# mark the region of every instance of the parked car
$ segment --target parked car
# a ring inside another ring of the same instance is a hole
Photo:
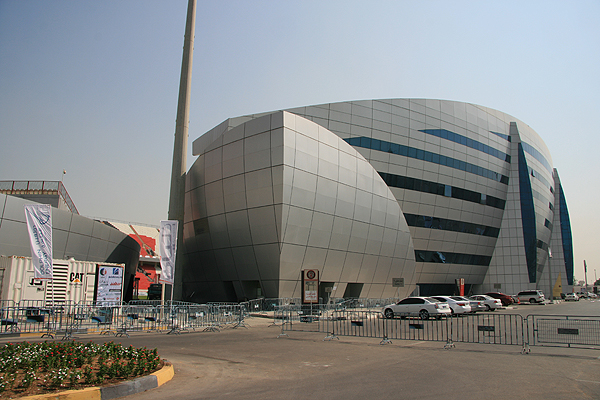
[[[545,297],[542,291],[538,290],[525,290],[527,291],[522,291],[517,294],[517,296],[521,302],[525,301],[530,303],[533,304],[538,303],[542,303],[545,301]]]
[[[579,297],[576,293],[567,293],[564,300],[567,301],[579,301],[580,298]]]
[[[459,296],[430,296],[433,298],[441,302],[448,303],[451,310],[452,314],[463,314],[471,312],[471,307],[469,301]]]
[[[500,299],[497,299],[487,295],[475,295],[470,297],[470,299],[477,300],[483,303],[484,306],[486,311],[494,311],[497,309],[502,307],[502,303]]]
[[[577,292],[579,293],[575,293],[581,298],[585,298],[594,299],[598,298],[598,295],[594,293],[590,292]]]
[[[466,296],[457,296],[467,301],[468,301],[471,308],[471,313],[475,313],[478,311],[485,311],[486,309],[482,301],[477,300],[465,297]]]
[[[398,316],[402,317],[417,316],[426,321],[431,316],[440,319],[440,318],[451,314],[451,310],[448,304],[439,301],[433,298],[427,297],[408,297],[396,303],[385,306],[383,310],[383,314],[386,318],[390,319]]]
[[[510,296],[500,292],[489,292],[485,294],[493,298],[500,299],[503,306],[507,306],[513,304],[514,302],[513,298]]]

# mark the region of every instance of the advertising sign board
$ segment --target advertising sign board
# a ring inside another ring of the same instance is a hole
[[[96,302],[102,305],[109,305],[120,302],[122,299],[123,275],[124,270],[122,267],[114,266],[106,266],[98,265],[97,270],[97,285],[95,297]]]

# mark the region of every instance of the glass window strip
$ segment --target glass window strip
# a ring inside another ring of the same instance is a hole
[[[550,164],[542,154],[541,152],[540,152],[535,148],[531,145],[527,143],[522,141],[521,143],[524,151],[531,155],[537,160],[551,173],[552,173],[552,168]]]
[[[424,129],[418,131],[454,142],[490,155],[503,161],[510,163],[510,155],[478,141],[445,129]]]
[[[521,209],[522,228],[529,282],[535,284],[537,276],[537,254],[536,247],[537,243],[535,209],[533,199],[533,195],[528,167],[521,142],[518,147],[519,186],[519,190]]]
[[[511,142],[511,137],[508,135],[492,131],[489,132],[508,141],[509,142]]]
[[[442,230],[490,237],[497,238],[499,235],[500,229],[494,227],[470,223],[462,221],[446,219],[435,217],[404,213],[405,218],[408,226]]]
[[[562,185],[559,185],[559,208],[560,230],[561,234],[563,255],[567,278],[567,285],[573,285],[574,277],[574,263],[573,248],[572,235],[568,210],[563,190]]]
[[[509,180],[508,176],[483,168],[479,166],[462,161],[449,157],[407,146],[390,143],[390,148],[387,152],[399,155],[422,160],[431,160],[430,162],[471,173],[508,185]],[[382,141],[366,137],[355,137],[342,139],[352,146],[370,149],[380,151]]]
[[[427,181],[409,177],[382,172],[378,172],[384,181],[389,187],[393,187],[427,193],[454,198],[475,203],[482,204],[482,194],[480,193],[435,182]],[[504,210],[506,201],[486,194],[484,205]]]
[[[416,263],[417,262],[442,263],[447,264],[459,264],[468,265],[489,266],[492,257],[483,255],[459,253],[422,250],[414,249]]]
[[[534,177],[540,181],[544,186],[548,187],[551,193],[555,193],[554,192],[553,188],[549,181],[544,178],[541,173],[538,172],[533,169],[534,168],[528,167],[529,172],[532,177]]]

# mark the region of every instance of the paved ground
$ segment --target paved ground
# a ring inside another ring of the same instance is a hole
[[[249,328],[227,329],[220,332],[197,332],[185,333],[177,336],[139,333],[118,341],[126,345],[157,347],[161,355],[175,364],[175,376],[172,381],[152,391],[126,397],[127,400],[202,399],[261,399],[266,398],[289,399],[305,398],[330,399],[406,398],[415,399],[462,399],[600,399],[600,350],[534,347],[530,354],[522,355],[520,346],[481,345],[457,343],[455,348],[445,351],[441,342],[394,341],[391,345],[380,345],[380,339],[341,337],[339,341],[323,341],[325,335],[321,333],[288,332],[289,337],[277,338],[281,328],[270,326],[271,320],[252,318],[248,320]],[[97,337],[93,341],[103,340]]]
[[[158,348],[159,354],[175,365],[175,378],[157,389],[123,398],[127,400],[210,399],[292,399],[303,398],[326,399],[369,399],[392,398],[463,400],[478,399],[600,399],[600,350],[570,348],[531,347],[531,354],[522,355],[520,346],[492,345],[456,343],[456,348],[445,350],[443,342],[395,341],[391,344],[380,345],[380,339],[343,337],[339,340],[323,341],[325,333],[287,332],[290,336],[278,338],[282,328],[271,325],[271,319],[251,318],[246,321],[250,328],[225,329],[220,332],[192,332],[175,335],[160,333],[135,333],[129,338],[108,338],[96,335],[81,336],[79,340],[100,342],[111,340],[138,347]],[[599,315],[600,302],[541,306],[520,306],[516,309],[497,311],[506,313]]]

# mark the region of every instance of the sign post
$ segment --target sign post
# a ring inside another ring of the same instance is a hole
[[[303,270],[302,273],[303,282],[302,299],[302,304],[317,304],[319,301],[319,295],[318,291],[319,287],[319,270],[310,269],[308,270]]]

